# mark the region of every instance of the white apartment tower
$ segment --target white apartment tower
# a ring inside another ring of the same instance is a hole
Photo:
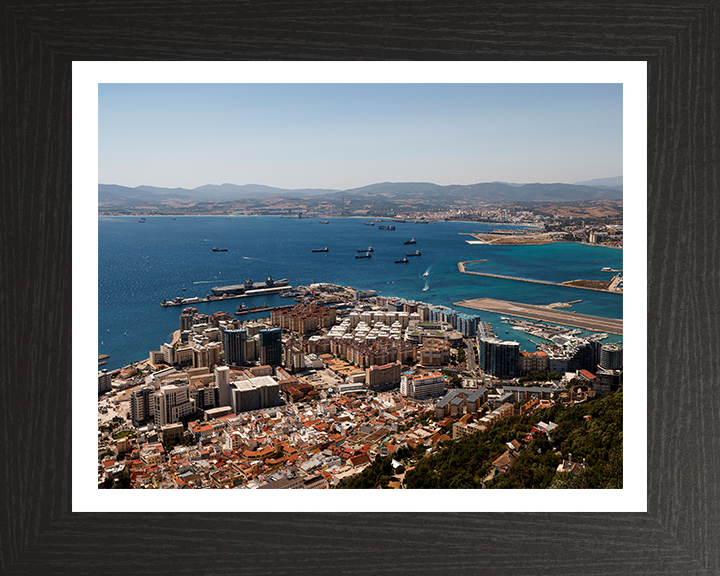
[[[164,425],[175,423],[184,417],[191,414],[195,411],[195,401],[190,398],[188,384],[182,385],[169,384],[171,385],[162,386],[153,396],[154,400],[154,421],[156,428],[161,429]]]

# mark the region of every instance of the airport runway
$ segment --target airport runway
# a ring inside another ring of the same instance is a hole
[[[580,328],[592,331],[619,335],[623,335],[623,320],[611,319],[580,314],[534,305],[484,298],[457,302],[452,305],[496,313],[504,315],[543,321]]]

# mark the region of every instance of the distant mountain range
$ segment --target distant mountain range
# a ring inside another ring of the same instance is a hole
[[[587,185],[604,187],[615,188],[622,190],[623,184],[623,176],[615,176],[617,177],[603,178],[579,182],[575,182],[576,185]]]
[[[238,185],[232,184],[206,185],[191,189],[142,186],[133,188],[110,184],[98,184],[98,199],[100,207],[121,206],[166,205],[196,203],[213,203],[255,201],[265,205],[268,198],[306,200],[314,204],[323,201],[331,202],[360,200],[375,201],[380,200],[430,205],[441,203],[462,204],[468,202],[561,202],[591,200],[623,200],[622,176],[569,184],[561,183],[543,183],[521,184],[498,182],[479,183],[470,185],[453,185],[441,186],[436,184],[411,182],[399,183],[384,182],[347,190],[317,189],[284,189],[255,184]]]

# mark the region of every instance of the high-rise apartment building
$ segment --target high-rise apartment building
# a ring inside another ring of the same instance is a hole
[[[623,349],[621,345],[611,343],[602,345],[600,353],[600,365],[607,370],[623,370]]]
[[[106,370],[98,371],[98,395],[104,394],[106,392],[111,390],[111,375]]]
[[[520,352],[519,343],[515,341],[505,341],[495,338],[481,338],[478,344],[478,349],[480,357],[479,364],[484,373],[494,376],[512,378],[519,376],[520,372],[519,367],[519,360]]]
[[[189,389],[189,384],[185,383],[179,384],[171,384],[163,386],[153,395],[154,401],[154,421],[156,428],[161,429],[164,425],[175,423],[181,420],[182,418],[191,414],[195,411],[195,402],[190,398]]]
[[[150,385],[133,390],[130,397],[130,413],[133,425],[137,427],[152,419],[154,414],[154,398],[155,388]]]
[[[277,366],[282,364],[282,350],[281,327],[267,329],[261,329],[259,332],[259,348],[260,364],[264,365]]]
[[[219,366],[214,369],[215,383],[218,388],[218,393],[217,406],[231,406],[230,378],[231,372],[228,366]]]
[[[223,330],[223,342],[225,359],[225,363],[230,366],[241,366],[247,364],[247,331],[243,329],[237,330]]]

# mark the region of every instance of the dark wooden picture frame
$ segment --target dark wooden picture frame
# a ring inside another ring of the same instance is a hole
[[[3,408],[0,415],[0,573],[15,574],[245,574],[367,574],[381,571],[404,574],[683,574],[720,573],[719,423],[717,289],[720,255],[716,220],[719,169],[718,60],[720,25],[716,0],[702,3],[460,3],[434,6],[426,2],[291,3],[223,2],[188,3],[153,0],[138,6],[107,0],[83,4],[37,4],[9,0],[0,7],[0,184],[4,201],[0,216],[0,276]],[[72,226],[72,155],[71,110],[73,60],[275,60],[285,59],[384,60],[643,60],[648,66],[648,513],[627,513],[269,514],[99,513],[71,513],[72,449]]]

